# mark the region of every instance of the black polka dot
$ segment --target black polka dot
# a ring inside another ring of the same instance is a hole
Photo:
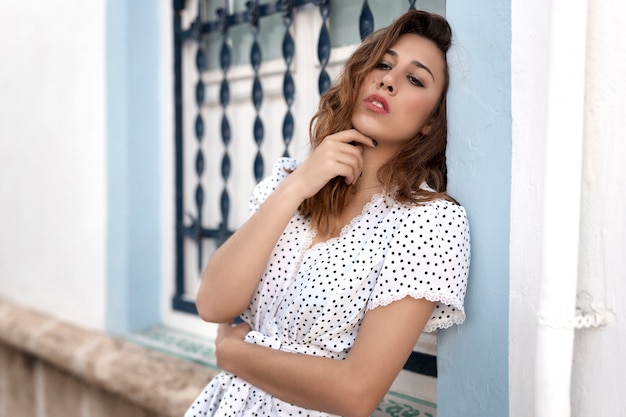
[[[403,205],[382,193],[374,196],[358,216],[343,228],[339,236],[310,247],[315,235],[309,219],[296,212],[277,242],[249,305],[241,317],[254,328],[245,340],[272,348],[297,353],[344,359],[355,341],[362,319],[368,311],[406,297],[425,298],[437,304],[426,326],[425,332],[462,323],[465,317],[463,305],[470,262],[470,240],[466,213],[462,207],[446,200],[438,200],[419,205]],[[223,372],[213,379],[184,417],[223,415],[244,415],[275,416],[277,410],[281,415],[320,416],[324,414],[288,404],[228,373]],[[271,175],[257,185],[250,200],[250,209],[253,213],[285,177],[299,165],[295,160],[282,157],[274,167]]]

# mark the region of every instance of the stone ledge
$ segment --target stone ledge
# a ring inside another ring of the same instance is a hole
[[[54,318],[32,309],[23,307],[0,296],[0,342],[38,358],[88,383],[125,399],[131,403],[163,416],[180,417],[202,389],[216,373],[215,369],[180,359],[112,337],[102,332],[83,328]]]

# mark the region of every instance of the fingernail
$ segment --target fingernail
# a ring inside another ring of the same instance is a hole
[[[372,139],[372,143],[374,147],[375,145],[375,147],[378,146],[378,142],[374,139]]]

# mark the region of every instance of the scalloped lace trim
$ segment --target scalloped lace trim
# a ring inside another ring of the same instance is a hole
[[[338,236],[333,237],[321,242],[317,243],[311,247],[312,242],[317,233],[317,229],[311,229],[311,233],[310,240],[306,241],[308,250],[323,248],[346,236],[356,225],[372,207],[377,207],[385,197],[385,191],[383,190],[372,196],[370,200],[363,207],[360,214],[352,218],[350,222],[343,226]]]
[[[444,320],[429,320],[424,328],[423,332],[431,332],[440,329],[445,329],[455,325],[462,324],[465,320],[465,314],[463,306],[456,297],[443,294],[417,291],[408,291],[381,298],[380,297],[374,302],[373,300],[368,307],[368,311],[380,307],[385,306],[409,296],[415,299],[425,299],[432,302],[438,302],[449,306],[456,309],[460,313]]]
[[[353,217],[350,222],[343,227],[341,231],[339,236],[343,236],[353,229],[356,225],[372,207],[379,205],[385,194],[383,190],[372,196],[368,202],[364,205],[361,211],[360,215]]]

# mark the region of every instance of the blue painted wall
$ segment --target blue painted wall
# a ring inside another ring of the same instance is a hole
[[[449,157],[450,192],[466,207],[470,221],[472,244],[472,260],[466,304],[467,321],[464,325],[442,332],[438,339],[438,417],[504,417],[508,415],[508,327],[510,188],[511,178],[511,67],[511,9],[509,1],[478,0],[474,1],[447,1],[447,16],[454,28],[455,44],[449,55],[451,67],[451,86],[449,96],[450,142]]]
[[[160,50],[158,4],[150,0],[107,0],[106,5],[106,75],[107,113],[107,259],[106,330],[115,334],[123,334],[160,323],[161,254],[160,249],[160,190],[162,181],[160,175],[160,117],[158,76]]]

